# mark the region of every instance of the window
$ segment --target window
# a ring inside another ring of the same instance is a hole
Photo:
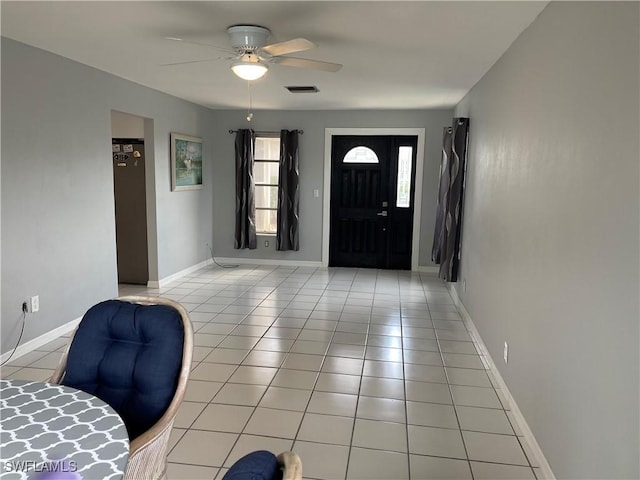
[[[254,163],[254,168],[253,170],[255,185],[256,229],[256,233],[261,234],[276,234],[277,228],[277,210],[279,175],[280,145],[280,138],[277,134],[274,136],[256,136],[255,142]]]
[[[361,146],[356,147],[348,151],[343,160],[343,163],[379,163],[378,157],[374,151],[367,147]]]
[[[397,181],[396,207],[403,208],[410,208],[410,203],[411,177],[412,173],[412,146],[399,146]]]

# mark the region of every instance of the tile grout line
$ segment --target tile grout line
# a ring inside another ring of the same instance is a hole
[[[447,371],[445,360],[440,341],[440,337],[431,318],[431,313],[430,304],[427,300],[427,304],[432,325],[434,327],[434,331],[445,375],[447,382],[447,386],[452,403],[452,406],[458,427],[458,429],[465,453],[467,464],[472,480],[475,478],[472,467],[468,449],[462,430],[462,426],[459,417],[451,386],[448,369]]]
[[[292,450],[298,440],[298,436],[302,427],[302,423],[304,422],[304,418],[307,413],[312,398],[323,367],[326,359],[327,353],[331,345],[331,341],[335,334],[335,328],[337,328],[337,323],[332,333],[324,353],[322,361],[320,365],[313,384],[310,390],[312,394],[310,394],[304,409],[302,413],[302,417],[292,441]],[[320,298],[326,293],[327,287],[330,283],[332,277],[330,276]],[[302,328],[298,336],[302,333]],[[320,301],[316,302],[316,308],[318,303]],[[315,306],[312,312],[315,310]],[[306,283],[304,284],[308,283],[308,279]]]
[[[360,392],[362,383],[362,379],[364,368],[364,358],[360,372],[360,380],[358,388],[358,393],[356,397],[356,403],[355,410],[353,414],[353,422],[347,453],[347,457],[346,464],[344,472],[344,476],[345,480],[347,479],[348,474],[352,448],[353,440],[355,431],[357,410],[360,396]],[[347,296],[351,293],[355,280],[357,276],[357,269],[353,276]],[[366,350],[366,346],[367,336],[365,336],[365,352]],[[369,327],[367,327],[367,332],[369,331]],[[335,330],[334,332],[333,339],[335,336]],[[342,311],[344,313],[344,306]],[[336,323],[336,330],[338,326]],[[341,312],[340,318],[342,316]],[[346,300],[345,303],[346,306]]]
[[[207,407],[205,406],[204,408],[196,417],[185,430],[185,431],[181,437],[167,453],[167,458],[171,452],[175,449],[180,441],[192,427],[194,423],[198,420],[204,411]],[[236,367],[228,378],[224,382],[220,382],[222,383],[222,385],[216,394],[214,394],[212,398],[207,402],[207,406],[210,405],[215,398],[225,386],[229,383],[228,381],[231,377],[236,372],[240,365],[242,361],[242,359],[240,363],[240,364]],[[197,366],[192,368],[191,372],[204,363],[208,363],[209,362],[204,362],[204,359],[219,347],[217,346],[221,343],[227,338],[229,337],[231,333],[235,328],[235,326],[229,333],[225,335],[223,339],[215,346],[211,347],[212,351],[200,361],[198,362]],[[214,321],[218,314],[223,312],[218,312],[208,321],[205,323],[209,324]],[[223,466],[221,466],[217,468],[223,468]],[[220,291],[223,291],[227,288],[225,288]],[[243,359],[246,358],[247,353]],[[203,302],[201,305],[205,303],[207,302]],[[221,432],[224,433],[229,433],[227,432]],[[224,466],[224,460],[222,463],[223,463]],[[239,325],[239,323],[235,325]],[[196,332],[194,332],[194,336]],[[247,423],[249,420],[248,418]],[[235,446],[235,442],[234,445],[232,446]],[[235,297],[238,298],[240,297]],[[237,443],[237,438],[236,441]],[[225,460],[226,462],[226,457]]]
[[[235,441],[229,450],[222,463],[221,469],[226,467],[224,466],[227,462],[231,454],[237,445],[247,426],[255,414],[257,410],[259,405],[272,383],[281,367],[286,361],[292,347],[293,347],[293,342],[292,345],[286,353],[284,358],[282,362],[268,384],[260,397],[257,401],[255,406],[253,406],[253,410],[247,421],[244,425],[241,432],[238,435]],[[278,286],[282,285],[286,281],[284,278],[272,291],[269,296],[277,290]],[[281,311],[274,320],[269,327],[269,329],[273,327],[273,324],[277,321],[279,317],[282,312]],[[255,344],[254,347],[252,347],[247,355],[255,348]],[[233,374],[227,380],[226,385]],[[292,302],[290,300],[287,305],[288,305]],[[290,273],[287,277],[287,279],[290,277]],[[264,338],[264,333],[263,335],[260,339]],[[297,269],[297,268],[293,270],[294,273]],[[211,400],[215,399],[215,397]]]
[[[235,373],[239,368],[244,360],[249,354],[253,349],[253,347],[252,347],[243,358],[236,367],[227,379],[223,382],[220,383],[224,383],[223,384],[216,394],[215,394],[207,404],[208,405],[212,404],[216,397],[224,387],[230,383],[229,380]],[[252,406],[253,410],[243,428],[244,431],[244,429],[257,409],[257,406],[260,402],[264,396],[268,388],[268,385],[267,387],[263,393],[258,400],[255,406]],[[220,469],[225,468],[224,465],[226,462],[231,452],[236,445],[242,433],[239,433],[238,436],[232,446],[224,460],[222,461],[222,465],[218,468]],[[204,408],[202,412],[198,415],[196,417],[187,428],[184,435],[183,436],[183,438],[186,433],[186,431],[189,431],[193,425],[202,414],[207,407]],[[216,345],[217,346],[212,347],[212,352],[209,353],[212,353],[227,337],[232,336],[231,334],[235,328],[235,327]],[[265,299],[274,292],[281,283],[284,282],[284,278],[283,280],[273,287],[271,291],[267,297],[265,297]],[[219,313],[223,313],[224,312],[219,312],[210,320],[206,323],[210,323],[213,322]],[[237,326],[241,324],[241,323],[250,313],[248,315],[247,313],[239,323],[235,324],[237,328]],[[179,442],[178,440],[171,450],[172,451],[175,449]],[[257,285],[257,281],[256,281],[246,290],[248,290],[253,286]],[[204,359],[198,363],[198,367],[199,366],[203,363],[207,363],[209,362],[204,362]],[[277,316],[272,323],[269,328],[271,328],[271,325],[277,320]],[[225,288],[220,291],[225,291],[228,287]],[[229,432],[220,432],[223,433],[231,433]],[[239,296],[234,298],[236,298],[236,299],[241,297]],[[258,307],[254,307],[253,311],[254,309]],[[263,336],[259,338],[263,338],[264,335]]]
[[[405,428],[407,447],[407,452],[408,478],[411,479],[411,454],[409,430],[408,400],[407,395],[407,382],[404,338],[404,334],[403,309],[402,302],[400,298],[400,288],[398,294],[400,304],[399,309],[400,325],[402,356],[403,385],[404,399],[405,423]],[[425,297],[425,303],[426,301],[426,295]]]

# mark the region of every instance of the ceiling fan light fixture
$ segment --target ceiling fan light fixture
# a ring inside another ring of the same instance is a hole
[[[268,70],[268,66],[266,64],[259,62],[244,61],[240,60],[241,61],[234,62],[231,67],[232,72],[242,79],[250,81],[258,79],[265,75]]]
[[[236,25],[228,28],[227,30],[232,46],[237,49],[250,50],[254,50],[259,48],[266,44],[267,39],[271,32],[268,28],[252,25]]]

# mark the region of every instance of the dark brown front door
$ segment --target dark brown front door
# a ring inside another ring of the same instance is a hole
[[[332,136],[331,203],[329,261],[329,266],[411,269],[415,172],[417,136]]]

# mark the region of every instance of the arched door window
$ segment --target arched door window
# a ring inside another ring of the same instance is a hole
[[[363,146],[359,146],[353,148],[347,152],[343,159],[343,163],[364,163],[375,164],[379,163],[379,159],[375,152],[371,149],[367,147]]]

